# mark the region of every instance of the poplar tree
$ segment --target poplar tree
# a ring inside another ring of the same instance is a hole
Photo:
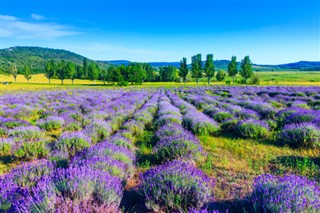
[[[230,63],[228,65],[228,74],[231,78],[232,76],[233,82],[234,85],[234,79],[238,72],[236,57],[237,56],[232,56]]]
[[[192,61],[191,64],[191,70],[192,78],[195,78],[198,85],[199,81],[199,78],[203,77],[202,76],[202,67],[201,54],[196,54],[198,55],[192,56],[191,61]]]
[[[187,76],[189,71],[187,63],[187,59],[184,57],[180,62],[180,68],[178,73],[179,77],[181,77],[183,80],[184,84],[186,84],[186,76]]]
[[[253,75],[252,67],[252,63],[249,56],[244,56],[246,57],[242,60],[241,65],[240,75],[245,79],[245,82],[247,82],[247,79],[251,78]]]
[[[204,72],[207,78],[208,82],[209,85],[210,83],[210,79],[214,76],[215,72],[215,68],[213,60],[213,54],[208,54],[206,57],[205,67]]]

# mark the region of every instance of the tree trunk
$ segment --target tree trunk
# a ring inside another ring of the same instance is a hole
[[[231,77],[233,78],[233,86],[234,84],[234,80],[235,76]]]
[[[199,82],[199,79],[197,77],[196,80],[197,86]]]
[[[65,84],[63,83],[63,79],[61,79],[61,85]]]
[[[74,83],[74,79],[72,79],[72,86]]]
[[[210,77],[208,77],[208,85],[210,85]]]
[[[50,83],[50,77],[48,80],[50,85],[51,81]]]
[[[14,77],[14,81],[16,82],[16,78],[18,77]]]
[[[183,79],[184,84],[186,84],[186,78]]]
[[[28,79],[28,84],[30,80],[31,79]]]

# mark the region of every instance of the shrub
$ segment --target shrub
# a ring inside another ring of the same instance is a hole
[[[295,112],[294,112],[289,115],[285,118],[285,124],[291,124],[295,123],[297,124],[307,122],[312,122],[314,120],[318,117],[320,117],[318,112],[310,110],[300,110]]]
[[[193,111],[189,111],[183,118],[183,124],[187,129],[191,131],[195,134],[200,135],[214,135],[218,134],[219,130],[220,130],[218,124],[213,120],[206,116],[206,115],[198,113]]]
[[[236,112],[236,116],[238,116],[241,120],[252,119],[250,118],[255,119],[260,119],[260,117],[258,113],[254,110],[248,109],[241,109],[240,111]]]
[[[45,129],[47,131],[57,130],[61,128],[64,124],[65,122],[63,118],[55,116],[50,116],[50,117],[38,121],[38,125],[41,129]]]
[[[68,153],[69,156],[73,156],[78,152],[85,148],[86,148],[90,147],[91,141],[88,137],[81,132],[73,132],[71,133],[64,133],[58,140],[55,144],[55,149],[59,150],[63,152]]]
[[[161,126],[168,123],[173,123],[182,124],[182,117],[181,115],[173,114],[165,114],[161,116],[157,119],[156,124],[157,126]]]
[[[124,124],[123,124],[122,128],[128,130],[132,133],[132,135],[138,136],[142,134],[144,130],[144,124],[140,121],[130,120],[132,121],[129,121]]]
[[[30,163],[30,162],[23,163],[23,164],[13,169],[10,174],[12,179],[18,186],[23,187],[28,187],[35,186],[38,181],[45,175],[50,176],[52,173],[55,167],[53,163],[49,162],[46,160],[41,160],[39,161]]]
[[[180,135],[185,131],[183,127],[181,125],[174,123],[168,123],[160,127],[156,133],[156,136],[157,140],[162,139],[160,138],[171,136]]]
[[[119,206],[122,195],[122,187],[120,179],[118,177],[112,176],[105,172],[98,170],[91,169],[90,167],[84,166],[80,167],[76,166],[74,167],[70,167],[67,169],[57,169],[53,176],[53,180],[54,184],[61,195],[65,200],[70,199],[74,202],[79,204],[88,202],[89,201],[93,201],[98,205]]]
[[[268,134],[269,129],[267,124],[261,121],[256,120],[252,119],[248,119],[248,120],[241,121],[237,124],[236,129],[237,134],[241,137],[246,138],[264,138],[269,135]]]
[[[229,132],[233,131],[236,126],[238,122],[238,120],[233,118],[228,119],[224,120],[221,124],[221,130],[224,132]]]
[[[178,161],[169,162],[151,169],[141,175],[142,182],[140,186],[140,191],[145,197],[145,205],[151,210],[158,212],[162,210],[169,212],[173,212],[177,211],[181,212],[185,212],[192,208],[198,209],[206,202],[213,198],[213,194],[214,180],[208,177],[200,170],[199,170],[189,163]]]
[[[286,144],[290,146],[295,148],[300,147],[320,147],[320,129],[313,124],[312,123],[304,122],[306,123],[296,124],[292,124],[286,125],[283,129],[277,136],[279,142],[283,144]]]
[[[9,136],[11,136],[13,137],[15,141],[19,142],[30,141],[35,141],[44,137],[44,133],[37,127],[33,126],[29,126],[25,127],[26,126],[19,126],[21,127],[17,127],[9,131]]]
[[[49,150],[46,145],[47,143],[44,141],[41,141],[37,142],[24,142],[19,148],[14,151],[14,156],[20,159],[26,159],[31,160],[29,159],[43,158],[47,157],[49,153]]]
[[[126,178],[126,168],[124,163],[120,161],[114,159],[109,156],[94,156],[83,160],[83,156],[78,155],[73,158],[70,164],[71,167],[82,166],[87,166],[91,168],[92,169],[107,172],[112,176],[116,176],[122,179]]]
[[[278,177],[271,175],[261,175],[255,179],[253,185],[254,189],[251,195],[250,199],[253,205],[255,212],[269,212],[273,213],[282,212],[316,212],[320,211],[320,188],[318,183],[311,181],[306,178],[292,175],[287,175],[283,177]]]
[[[214,116],[215,117],[213,117],[215,121],[219,122],[219,123],[226,119],[231,118],[233,118],[233,115],[231,113],[223,111],[219,111],[221,112],[217,112]]]
[[[105,121],[97,119],[95,119],[91,121],[91,122],[86,128],[84,131],[86,134],[90,136],[93,143],[95,143],[103,140],[107,138],[111,135],[112,131],[111,127],[109,123]]]
[[[223,81],[225,78],[226,74],[227,73],[222,70],[219,70],[217,73],[216,77],[217,81]]]
[[[11,138],[0,138],[0,156],[7,156],[11,154],[12,146],[16,145],[15,144],[14,140]]]
[[[182,134],[173,136],[168,136],[160,139],[157,143],[153,150],[157,158],[161,161],[169,161],[175,159],[186,159],[188,158],[196,160],[200,158],[202,150],[201,150],[199,142],[191,133],[187,132],[183,132]]]
[[[249,83],[252,84],[259,84],[260,83],[260,79],[259,78],[257,75],[253,75],[249,80]]]

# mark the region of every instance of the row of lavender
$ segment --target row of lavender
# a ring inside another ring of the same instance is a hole
[[[121,94],[121,102],[111,104],[114,111],[111,121],[117,121],[109,126],[114,128],[102,129],[98,127],[99,131],[94,131],[96,136],[102,132],[106,136],[97,138],[99,139],[89,148],[86,146],[78,150],[73,148],[84,142],[92,141],[92,132],[85,128],[83,132],[69,132],[67,136],[63,135],[54,143],[62,145],[60,143],[72,144],[72,146],[62,149],[57,149],[52,153],[56,157],[70,159],[69,165],[65,168],[59,168],[59,164],[44,160],[36,163],[27,163],[15,169],[1,178],[0,195],[0,210],[10,212],[119,212],[119,205],[121,200],[126,179],[131,175],[134,168],[135,152],[132,141],[137,134],[133,129],[143,128],[146,124],[151,122],[157,106],[157,97],[153,97],[145,104],[144,104],[150,94],[146,92],[140,92],[137,94],[130,94],[127,99]],[[118,129],[118,126],[122,128],[109,138],[108,137],[110,131],[114,132]],[[89,127],[93,125],[97,127],[93,118]],[[107,116],[99,121],[108,121]],[[121,110],[122,106],[126,108],[124,111]],[[128,118],[133,114],[132,119],[128,120]],[[136,111],[142,104],[142,108]],[[121,126],[126,119],[128,121]],[[146,115],[150,118],[146,120]]]
[[[162,90],[159,100],[159,108],[155,122],[156,134],[156,143],[153,149],[153,153],[161,164],[152,168],[141,175],[141,181],[140,190],[145,197],[145,203],[148,209],[158,212],[186,212],[199,209],[206,203],[213,200],[214,179],[208,177],[200,170],[195,167],[195,160],[199,161],[203,157],[204,153],[198,140],[192,133],[183,128],[182,123],[183,117],[178,108],[172,105],[170,99],[165,95],[165,91]]]
[[[252,90],[252,87],[245,87],[241,88],[231,87],[218,90],[215,88],[204,88],[180,89],[176,91],[186,100],[196,106],[209,116],[219,123],[222,131],[227,132],[234,132],[241,137],[248,138],[262,138],[275,136],[280,144],[286,144],[292,147],[320,147],[320,97],[318,88],[295,88],[296,94],[293,88],[287,88],[288,92],[279,92],[279,88],[270,87],[267,93],[265,88],[261,88],[257,87],[255,94]],[[271,97],[267,94],[273,95]]]
[[[253,184],[254,190],[247,198],[250,204],[247,210],[257,212],[316,212],[320,210],[320,187],[318,182],[311,181],[306,178],[292,175],[287,175],[283,177],[278,177],[270,175],[261,175],[255,179]],[[196,134],[201,135],[215,135],[219,132],[219,128],[224,128],[216,122],[197,110],[194,106],[169,91],[167,91],[168,96],[170,97],[174,105],[178,106],[183,114],[182,123],[184,126]],[[258,111],[259,107],[253,107],[251,111],[247,111],[247,115],[251,116],[260,115],[254,110]],[[216,106],[220,105],[227,105],[231,103],[222,98],[219,101],[215,102]],[[197,98],[201,98],[206,92],[203,90],[197,94]],[[190,101],[190,91],[185,98],[194,104],[194,99]],[[239,105],[234,104],[233,107],[240,111],[243,110]],[[198,104],[208,104],[205,102],[198,101]],[[319,134],[314,137],[319,141]],[[223,119],[219,120],[216,116],[216,120],[220,123]],[[211,101],[212,101],[212,97],[205,97]],[[198,212],[196,209],[191,212]],[[207,210],[201,211],[199,212],[207,212]],[[192,88],[196,90],[200,88]],[[257,125],[253,122],[253,126]],[[268,109],[263,112],[268,112]]]

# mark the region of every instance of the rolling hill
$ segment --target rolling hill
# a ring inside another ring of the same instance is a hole
[[[75,53],[69,51],[57,49],[44,48],[40,47],[10,47],[12,48],[0,49],[0,72],[5,73],[9,73],[9,68],[11,63],[15,63],[20,73],[22,71],[24,64],[28,64],[32,66],[32,72],[36,74],[39,73],[43,73],[45,65],[48,61],[52,59],[56,61],[62,61],[60,60],[70,61],[76,64],[82,65],[83,61],[85,57]],[[106,67],[105,63],[99,63],[100,66]]]
[[[32,72],[36,74],[37,73],[43,73],[45,64],[52,59],[56,61],[62,61],[60,60],[70,61],[76,64],[82,65],[83,59],[86,57],[69,51],[64,50],[47,48],[37,47],[10,47],[12,48],[0,49],[0,73],[8,73],[11,62],[17,65],[19,71],[21,72],[24,65],[28,64],[32,66]],[[277,71],[282,70],[286,71],[303,70],[320,70],[320,62],[315,62],[301,61],[299,62],[286,64],[276,65],[260,65],[254,64],[253,69],[256,71]],[[131,62],[127,60],[112,60],[108,61],[96,61],[102,68],[106,68],[110,65],[127,65]],[[179,67],[179,62],[149,62],[150,65],[156,68],[163,66],[172,66]],[[221,69],[226,70],[228,66],[229,60],[215,60],[214,63],[217,70]]]

